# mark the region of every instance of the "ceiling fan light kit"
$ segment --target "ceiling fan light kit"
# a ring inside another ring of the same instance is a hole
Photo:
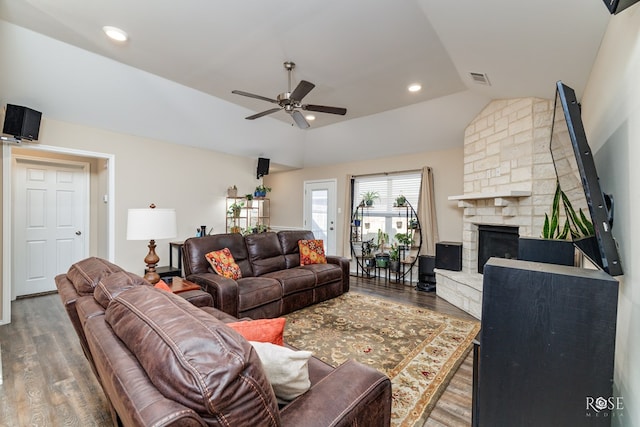
[[[277,104],[279,107],[274,108],[246,117],[247,120],[252,120],[283,110],[292,116],[295,123],[302,129],[310,128],[309,124],[303,115],[299,110],[309,111],[341,115],[345,115],[347,111],[346,108],[306,104],[301,103],[302,99],[316,86],[312,83],[302,79],[293,91],[291,89],[291,83],[292,71],[295,67],[295,62],[286,61],[284,67],[288,73],[288,88],[287,92],[281,93],[274,99],[238,90],[233,90],[232,93]]]

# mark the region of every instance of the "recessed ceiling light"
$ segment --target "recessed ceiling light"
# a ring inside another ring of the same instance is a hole
[[[103,30],[107,36],[113,40],[120,42],[124,42],[128,40],[128,36],[126,32],[116,27],[110,26],[105,26],[104,25]]]
[[[306,119],[310,121],[312,121],[316,119],[315,115],[309,114],[305,116]]]
[[[408,86],[408,90],[411,92],[416,92],[420,91],[422,87],[420,84],[416,83],[415,83]]]

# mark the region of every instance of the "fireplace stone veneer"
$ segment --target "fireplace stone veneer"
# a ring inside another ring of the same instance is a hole
[[[478,260],[478,224],[516,227],[520,236],[537,237],[541,233],[545,213],[549,212],[555,190],[556,176],[549,148],[553,101],[539,98],[520,98],[516,99],[495,100],[488,104],[466,128],[464,139],[464,194],[448,197],[463,210],[462,251],[462,272],[436,271],[437,294],[480,319],[482,275],[477,272]]]

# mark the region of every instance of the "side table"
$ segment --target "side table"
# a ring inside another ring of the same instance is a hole
[[[165,281],[172,291],[173,293],[177,294],[183,292],[194,290],[201,290],[200,286],[181,277],[175,277],[171,278]]]

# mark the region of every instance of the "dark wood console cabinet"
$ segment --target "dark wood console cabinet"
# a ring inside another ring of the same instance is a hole
[[[511,426],[610,426],[612,413],[607,407],[599,411],[587,399],[610,398],[612,394],[618,289],[618,281],[602,271],[508,259],[491,258],[484,268],[482,315],[482,326],[474,359],[474,394],[473,425],[490,427]]]

